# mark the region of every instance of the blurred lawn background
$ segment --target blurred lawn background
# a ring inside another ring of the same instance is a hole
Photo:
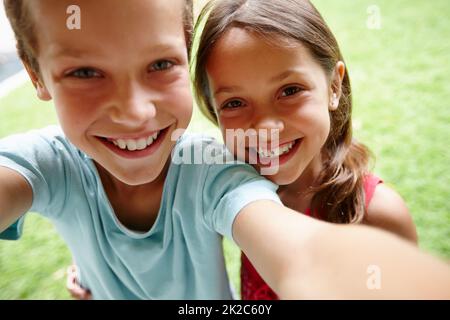
[[[449,148],[450,126],[450,41],[450,2],[446,0],[395,0],[313,0],[334,32],[340,44],[349,69],[353,87],[355,135],[372,149],[377,158],[375,172],[404,197],[411,211],[418,230],[420,247],[446,259],[450,259],[450,153]],[[35,214],[28,214],[23,237],[20,241],[0,241],[0,299],[65,299],[70,297],[65,289],[65,270],[71,261],[70,253],[50,223]],[[32,85],[26,84],[0,100],[0,137],[57,122],[52,103],[42,103],[36,99]],[[230,242],[225,241],[225,252],[230,276],[235,286],[239,287],[239,252]],[[196,111],[189,130],[218,136],[218,131]],[[379,9],[381,21],[380,29],[369,28],[367,22],[376,14]]]

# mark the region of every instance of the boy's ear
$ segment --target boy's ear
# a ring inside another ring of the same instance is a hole
[[[29,64],[24,61],[23,62],[24,66],[33,84],[36,89],[36,91],[38,98],[44,101],[48,101],[52,99],[48,91],[43,82],[36,73],[30,66]]]
[[[334,70],[332,76],[330,89],[329,110],[332,111],[336,110],[338,108],[340,99],[342,94],[342,83],[345,75],[345,71],[346,69],[345,65],[342,61],[338,61],[340,62],[337,62]]]

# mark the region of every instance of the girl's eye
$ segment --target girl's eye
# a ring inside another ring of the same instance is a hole
[[[224,104],[223,105],[221,109],[235,109],[243,106],[245,104],[242,101],[238,100],[233,100],[229,101]]]
[[[170,69],[174,65],[171,61],[165,60],[159,60],[151,65],[150,67],[150,71],[162,71]]]
[[[80,68],[68,74],[68,76],[83,79],[89,79],[97,77],[101,77],[101,74],[95,70],[91,68]]]
[[[284,97],[291,96],[303,90],[300,87],[296,86],[291,86],[286,88],[282,91],[282,92],[281,96]]]

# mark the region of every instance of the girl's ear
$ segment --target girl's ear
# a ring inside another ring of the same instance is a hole
[[[48,101],[52,99],[50,94],[45,86],[43,82],[36,73],[30,66],[27,62],[23,62],[26,70],[33,84],[36,89],[36,91],[38,98],[44,101]]]
[[[340,62],[337,62],[334,70],[332,76],[330,89],[329,110],[332,111],[336,110],[338,108],[340,99],[342,94],[342,84],[345,74],[345,65],[342,61],[338,61]]]

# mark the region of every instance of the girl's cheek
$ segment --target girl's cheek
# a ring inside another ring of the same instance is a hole
[[[251,124],[251,119],[247,116],[244,114],[234,114],[233,116],[227,115],[228,116],[223,116],[219,114],[219,123],[222,129],[248,129]]]

